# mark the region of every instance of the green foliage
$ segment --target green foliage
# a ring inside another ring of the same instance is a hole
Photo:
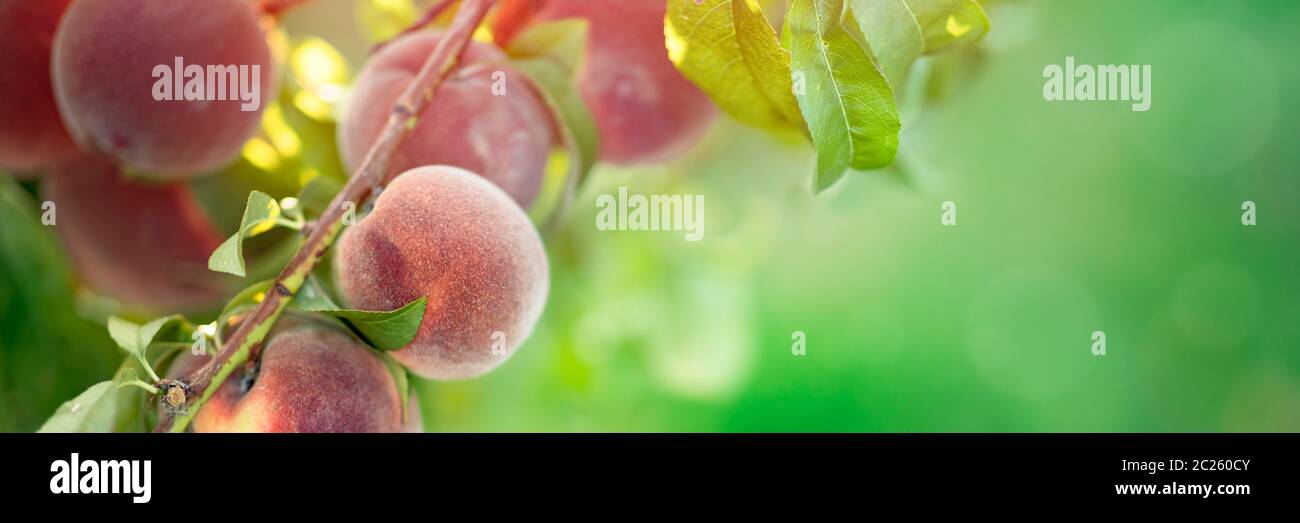
[[[318,176],[305,183],[297,198],[304,215],[311,217],[317,217],[325,211],[333,198],[341,190],[343,183],[330,177]]]
[[[815,188],[818,192],[836,183],[848,169],[868,170],[889,166],[897,154],[901,124],[896,95],[918,57],[977,40],[989,30],[988,18],[976,0],[846,0],[802,0],[790,0],[779,44],[758,0],[669,0],[665,22],[665,42],[669,57],[679,70],[712,98],[720,108],[744,124],[769,130],[794,129],[807,131],[817,152]]]
[[[988,32],[989,22],[981,6],[973,0],[850,0],[851,9],[857,23],[890,83],[896,88],[904,82],[911,66],[922,54],[938,52],[959,44],[974,42]]]
[[[907,6],[925,35],[925,53],[933,53],[945,50],[954,45],[972,42],[981,38],[989,29],[989,19],[981,6],[976,0],[906,0]]]
[[[232,315],[261,302],[275,281],[269,279],[254,284],[242,290],[226,304],[219,317],[218,324],[224,324]]]
[[[896,88],[901,85],[913,63],[926,51],[926,41],[923,30],[910,8],[906,0],[850,0],[850,6],[860,29],[870,43],[870,47],[890,83]]]
[[[249,196],[239,230],[214,251],[209,261],[209,269],[242,277],[246,275],[243,254],[243,242],[245,238],[271,229],[280,213],[279,206],[272,197],[259,191],[253,191]]]
[[[104,381],[94,385],[73,399],[63,404],[47,422],[40,428],[39,432],[111,432],[115,411],[108,406],[115,403],[118,390],[113,381]]]
[[[180,315],[172,315],[151,321],[143,325],[139,325],[116,317],[109,317],[107,327],[110,335],[118,345],[130,355],[137,358],[143,358],[147,348],[164,328],[179,324],[185,323],[184,317]]]
[[[130,384],[137,381],[135,362],[129,357],[115,375],[113,380],[96,383],[74,398],[61,405],[49,419],[40,427],[39,432],[70,433],[99,433],[137,431],[143,429],[143,392]]]
[[[891,164],[898,149],[898,134],[901,126],[891,87],[866,51],[843,27],[839,21],[844,7],[843,0],[793,0],[783,30],[791,53],[793,71],[807,82],[806,89],[796,89],[796,95],[817,149],[817,172],[815,186],[819,192],[840,179],[847,169],[869,169],[883,167]]]
[[[340,308],[320,285],[314,275],[297,293],[290,305],[294,310],[321,315],[339,320],[353,328],[372,346],[382,351],[397,350],[407,345],[414,338],[423,319],[427,298],[422,297],[392,311],[363,311]],[[249,310],[263,301],[273,285],[274,280],[266,280],[247,287],[228,303],[221,314],[218,325],[226,325],[234,323],[231,318],[235,315]]]
[[[803,129],[803,119],[793,93],[790,53],[780,46],[776,35],[755,0],[669,0],[665,23],[666,43],[670,58],[683,74],[705,91],[720,108],[743,123],[767,129]]]
[[[154,381],[158,381],[159,377],[154,371],[147,358],[148,347],[156,341],[166,340],[176,342],[185,342],[194,328],[182,315],[172,315],[153,320],[143,325],[139,325],[117,317],[108,317],[107,328],[112,339],[133,358],[138,362]]]
[[[260,191],[253,191],[249,196],[239,230],[215,250],[209,259],[208,268],[213,271],[231,274],[242,277],[246,275],[245,263],[243,255],[243,244],[245,239],[267,232],[278,225],[289,224],[280,219],[286,212],[278,202],[270,196]],[[290,216],[297,219],[300,225],[302,218],[301,209],[294,205],[294,214]]]
[[[356,329],[370,345],[382,351],[398,350],[410,343],[417,333],[426,309],[427,297],[420,298],[393,311],[380,312],[332,308],[317,308],[303,309],[310,312],[341,319]]]
[[[54,237],[54,228],[41,225],[38,203],[8,175],[0,174],[0,432],[33,431],[64,401],[112,373],[121,358],[103,326],[78,316],[75,295],[70,281],[68,264]]]

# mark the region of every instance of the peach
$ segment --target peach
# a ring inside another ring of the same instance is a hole
[[[225,237],[203,212],[187,186],[179,184],[150,184],[128,179],[112,165],[85,156],[75,156],[56,163],[44,181],[44,197],[54,205],[55,228],[77,271],[88,287],[132,306],[160,312],[195,311],[220,304],[233,279],[208,271],[206,262]]]
[[[233,373],[194,417],[193,427],[196,432],[394,432],[411,430],[418,422],[409,417],[404,424],[402,417],[402,398],[388,369],[371,350],[341,327],[303,316],[285,315],[274,327],[257,362]],[[190,375],[209,361],[210,356],[195,356],[185,351],[171,367],[167,376],[174,378]]]
[[[76,0],[68,10],[55,36],[52,63],[54,92],[64,124],[75,141],[86,151],[112,156],[118,164],[160,179],[177,179],[215,170],[237,158],[245,141],[258,130],[262,108],[272,101],[276,83],[271,54],[251,1],[241,0]],[[183,64],[182,71],[171,72],[173,83],[183,81],[184,89],[171,88],[171,100],[158,98],[164,94],[157,86],[165,77],[155,70],[160,66],[173,71],[178,60]],[[203,74],[203,93],[186,93],[193,80],[190,68]],[[238,73],[213,68],[233,66]]]
[[[629,0],[607,1],[577,0],[542,0],[534,19],[539,22],[570,18],[580,18],[589,21],[589,41],[585,65],[580,77],[580,90],[597,123],[600,136],[600,159],[616,164],[626,165],[659,163],[678,156],[700,139],[717,112],[710,99],[676,69],[669,59],[665,45],[664,22],[666,3],[662,0]]]
[[[449,165],[479,173],[506,191],[522,207],[528,207],[538,194],[549,154],[555,141],[552,121],[547,108],[520,74],[504,65],[505,54],[489,44],[472,42],[462,57],[461,63],[436,92],[431,103],[392,160],[389,173],[394,174],[427,165]],[[420,32],[402,37],[386,46],[370,60],[357,78],[352,96],[338,129],[341,155],[350,172],[355,172],[386,124],[395,102],[410,83],[441,38],[440,33]]]
[[[20,170],[44,168],[62,155],[75,151],[75,147],[64,129],[57,110],[50,80],[51,47],[57,25],[70,0],[0,0],[0,72],[0,131],[0,166]]]
[[[396,309],[423,296],[428,298],[426,312],[415,339],[407,346],[391,354],[416,375],[434,379],[463,379],[477,376],[499,366],[530,334],[543,309],[550,284],[546,254],[537,231],[522,210],[503,191],[475,174],[451,166],[432,166],[410,170],[398,176],[378,198],[371,213],[343,232],[336,251],[335,271],[343,301],[356,308],[375,311]]]

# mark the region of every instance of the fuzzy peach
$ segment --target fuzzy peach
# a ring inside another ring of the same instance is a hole
[[[388,369],[372,351],[342,328],[313,319],[286,315],[279,321],[266,341],[259,360],[233,373],[194,417],[194,431],[199,432],[389,432],[410,431],[416,421],[402,419],[402,399]],[[183,353],[168,372],[169,377],[176,378],[189,375],[208,362],[210,357]]]
[[[262,109],[273,100],[277,81],[270,50],[253,3],[243,0],[75,0],[66,13],[55,36],[50,72],[61,117],[71,137],[86,151],[113,157],[116,163],[160,179],[179,179],[213,171],[234,160],[247,140],[258,130]]]
[[[452,165],[480,174],[506,191],[522,207],[528,207],[538,194],[549,154],[555,141],[551,119],[546,107],[520,74],[505,65],[506,55],[489,44],[472,42],[462,56],[460,64],[435,93],[432,102],[391,161],[389,172],[395,174],[426,165]],[[350,172],[355,172],[387,122],[395,102],[413,79],[441,38],[437,32],[419,32],[399,38],[372,57],[357,79],[352,96],[338,129],[341,154]]]
[[[589,23],[589,41],[585,64],[579,79],[580,90],[599,127],[602,160],[621,165],[658,163],[675,158],[699,140],[712,122],[716,110],[710,99],[676,69],[669,59],[665,45],[664,22],[666,7],[664,0],[629,0],[607,1],[577,0],[541,0],[536,8],[535,21],[542,22],[570,18],[586,19]]]
[[[335,267],[340,292],[348,305],[365,310],[393,310],[423,296],[428,298],[425,315],[415,339],[407,346],[391,354],[415,374],[431,379],[461,379],[479,376],[500,364],[529,336],[542,311],[549,287],[547,258],[538,233],[523,211],[500,189],[473,173],[450,166],[431,166],[408,171],[397,177],[377,199],[372,213],[344,231],[337,248]]]
[[[79,275],[90,288],[134,307],[165,312],[200,310],[220,303],[232,282],[231,278],[213,273],[207,269],[207,260],[225,237],[204,213],[187,186],[180,184],[155,184],[129,179],[109,163],[83,156],[75,156],[56,163],[44,181],[44,198],[53,204],[54,226]]]
[[[0,72],[0,131],[0,166],[22,170],[45,167],[60,157],[76,149],[63,127],[55,102],[50,79],[51,48],[57,25],[70,0],[0,0]]]

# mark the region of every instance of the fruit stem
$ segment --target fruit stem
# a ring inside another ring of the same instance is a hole
[[[305,220],[287,220],[283,218],[277,218],[276,223],[277,225],[296,231],[302,231],[306,224]]]
[[[245,363],[266,338],[275,322],[341,232],[349,203],[356,207],[368,200],[374,191],[387,185],[392,177],[388,172],[392,157],[414,126],[407,124],[418,117],[431,102],[436,91],[456,65],[474,33],[496,0],[464,0],[445,37],[441,39],[415,78],[397,101],[380,137],[368,152],[359,170],[347,183],[312,227],[301,247],[276,279],[267,296],[222,346],[210,362],[186,380],[193,393],[188,395],[185,408],[176,413],[167,412],[162,417],[154,432],[184,432],[193,416],[235,370]]]
[[[117,385],[118,388],[129,386],[134,386],[142,389],[152,395],[159,394],[160,390],[154,386],[137,379],[129,381],[123,382]]]

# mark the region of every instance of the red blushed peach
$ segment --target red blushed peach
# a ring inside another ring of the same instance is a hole
[[[388,432],[411,431],[419,421],[410,419],[402,420],[402,399],[388,369],[371,350],[342,328],[310,319],[285,315],[273,329],[257,362],[233,373],[195,416],[192,424],[196,432]],[[194,356],[186,352],[169,368],[168,377],[175,378],[190,375],[209,361],[209,356]]]
[[[506,54],[488,44],[472,42],[462,57],[461,63],[439,88],[414,129],[392,159],[389,172],[395,174],[426,165],[450,165],[478,173],[503,189],[522,207],[528,207],[538,194],[549,154],[555,141],[549,112],[520,74],[505,66]],[[441,38],[439,33],[421,32],[405,36],[391,43],[373,57],[359,75],[350,102],[338,128],[341,155],[350,172],[355,172],[386,124],[394,104],[416,75]]]
[[[276,88],[276,73],[266,38],[249,0],[75,0],[66,13],[55,36],[51,68],[55,96],[63,122],[72,138],[85,150],[115,157],[116,163],[161,179],[176,179],[212,171],[235,159],[246,141],[257,131],[264,106],[272,101]],[[168,85],[159,68],[168,70],[173,86],[168,94],[160,88]],[[202,69],[202,81],[195,82],[190,72]],[[183,63],[183,71],[174,71],[177,61]],[[204,90],[186,92],[191,84]],[[179,75],[184,88],[174,88]],[[233,66],[236,72],[214,69]]]
[[[344,231],[337,248],[335,269],[341,295],[348,304],[359,309],[376,311],[396,309],[423,296],[428,298],[426,312],[415,339],[409,345],[391,354],[415,374],[432,379],[461,379],[475,377],[500,365],[530,334],[544,307],[549,285],[546,254],[537,231],[522,210],[502,190],[472,173],[446,165],[409,170],[397,177],[377,199],[372,213]]]
[[[601,160],[617,164],[650,164],[672,159],[698,141],[711,123],[716,111],[708,97],[681,74],[670,61],[665,45],[664,22],[666,7],[664,0],[628,0],[606,1],[580,0],[542,0],[536,8],[535,20],[541,22],[569,18],[586,19],[589,23],[589,41],[585,64],[580,79],[580,88],[584,99],[592,111],[600,131]]]
[[[151,184],[128,179],[114,166],[86,157],[76,156],[59,162],[50,171],[44,182],[44,198],[54,204],[55,227],[78,273],[89,288],[135,307],[164,312],[197,311],[220,303],[232,282],[231,278],[209,272],[207,260],[225,237],[204,213],[187,187],[180,184]]]
[[[57,110],[50,80],[51,47],[57,25],[70,0],[0,0],[0,123],[0,166],[20,170],[36,169],[47,166],[61,156],[74,151],[75,147],[64,129]]]

